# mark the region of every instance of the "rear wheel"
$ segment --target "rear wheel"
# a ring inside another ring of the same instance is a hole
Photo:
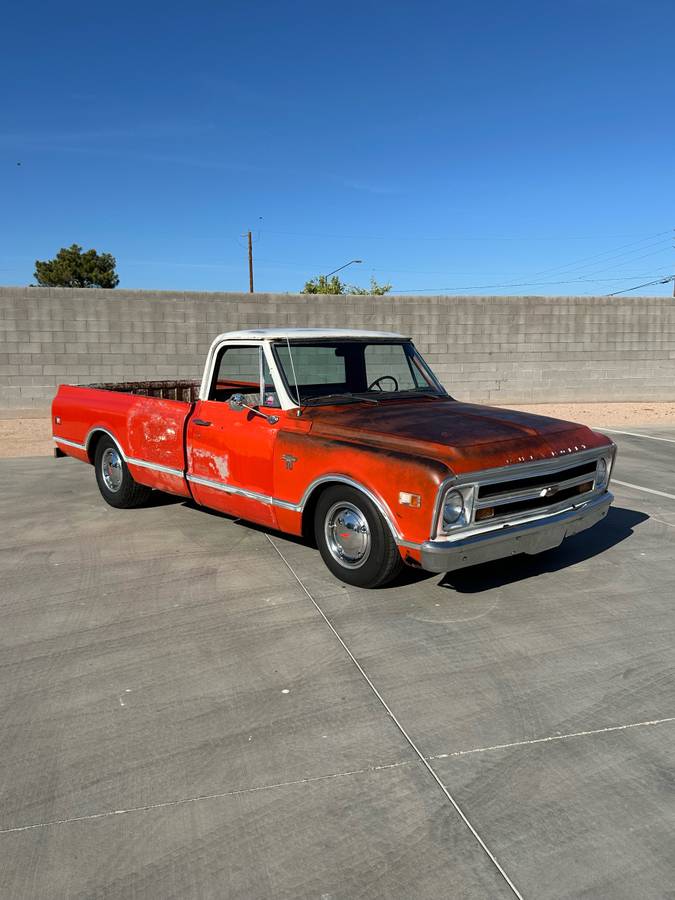
[[[100,492],[108,504],[117,508],[130,508],[140,506],[147,501],[152,492],[151,488],[138,484],[131,475],[119,448],[113,439],[106,435],[99,440],[96,449],[94,463],[97,482]]]
[[[316,541],[325,564],[336,577],[349,584],[370,588],[382,585],[392,580],[402,568],[403,564],[398,548],[384,519],[371,500],[358,490],[348,486],[336,485],[325,490],[319,498],[315,513],[315,533]]]

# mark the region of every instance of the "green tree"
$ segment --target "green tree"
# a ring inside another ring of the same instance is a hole
[[[353,285],[349,285],[341,281],[338,276],[334,276],[329,279],[325,276],[319,275],[305,283],[302,293],[315,294],[330,294],[334,295],[338,294],[351,295],[383,295],[392,289],[392,284],[378,284],[376,280],[371,277],[370,288],[363,288]]]
[[[93,249],[84,252],[79,245],[74,244],[67,248],[62,248],[53,259],[44,261],[36,260],[34,276],[40,286],[99,288],[114,288],[120,283],[116,272],[116,260],[110,253],[99,254]]]
[[[336,276],[331,277],[330,279],[323,275],[319,275],[305,283],[302,293],[313,294],[329,294],[333,295],[347,293],[346,289],[347,285]]]
[[[351,295],[383,295],[391,291],[392,285],[388,283],[386,284],[378,284],[374,277],[371,277],[369,288],[363,288],[353,285],[347,286],[344,292]]]

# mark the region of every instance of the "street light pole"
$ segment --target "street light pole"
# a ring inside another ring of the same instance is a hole
[[[359,264],[363,262],[363,261],[359,259],[355,259],[346,263],[329,273],[325,277],[326,279],[332,275],[333,275],[352,264]]]

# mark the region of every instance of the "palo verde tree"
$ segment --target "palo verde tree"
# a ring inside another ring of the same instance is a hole
[[[305,283],[302,293],[312,294],[353,295],[381,295],[385,294],[391,290],[392,284],[378,284],[376,280],[371,277],[370,288],[363,288],[353,285],[349,285],[341,281],[337,275],[330,278],[330,279],[323,275],[319,275]]]
[[[119,283],[119,278],[116,273],[116,260],[110,253],[99,254],[93,249],[84,252],[79,245],[74,244],[67,248],[62,248],[53,259],[44,261],[36,260],[34,276],[40,286],[94,288],[115,288]]]
[[[347,286],[345,293],[352,295],[383,295],[391,291],[392,287],[391,283],[379,284],[374,277],[371,277],[369,288],[363,288],[353,285]]]

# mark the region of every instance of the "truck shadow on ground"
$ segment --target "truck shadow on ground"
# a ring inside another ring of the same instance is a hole
[[[635,528],[650,517],[646,514],[636,510],[613,506],[603,521],[593,528],[567,539],[558,547],[533,556],[523,554],[444,574],[439,582],[439,586],[463,593],[478,593],[535,577],[545,573],[556,572],[599,555],[631,536]]]
[[[643,512],[626,508],[612,506],[604,520],[593,528],[565,540],[560,547],[532,556],[523,554],[447,573],[441,576],[407,566],[394,581],[375,590],[385,591],[438,578],[438,586],[462,593],[479,593],[548,573],[558,571],[601,554],[631,536],[635,528],[650,517]],[[323,565],[316,546],[312,540],[287,534],[228,515],[219,511],[203,507],[183,498],[174,499],[214,517],[227,519],[245,528],[275,537],[285,543],[301,545],[315,549],[317,566]]]

